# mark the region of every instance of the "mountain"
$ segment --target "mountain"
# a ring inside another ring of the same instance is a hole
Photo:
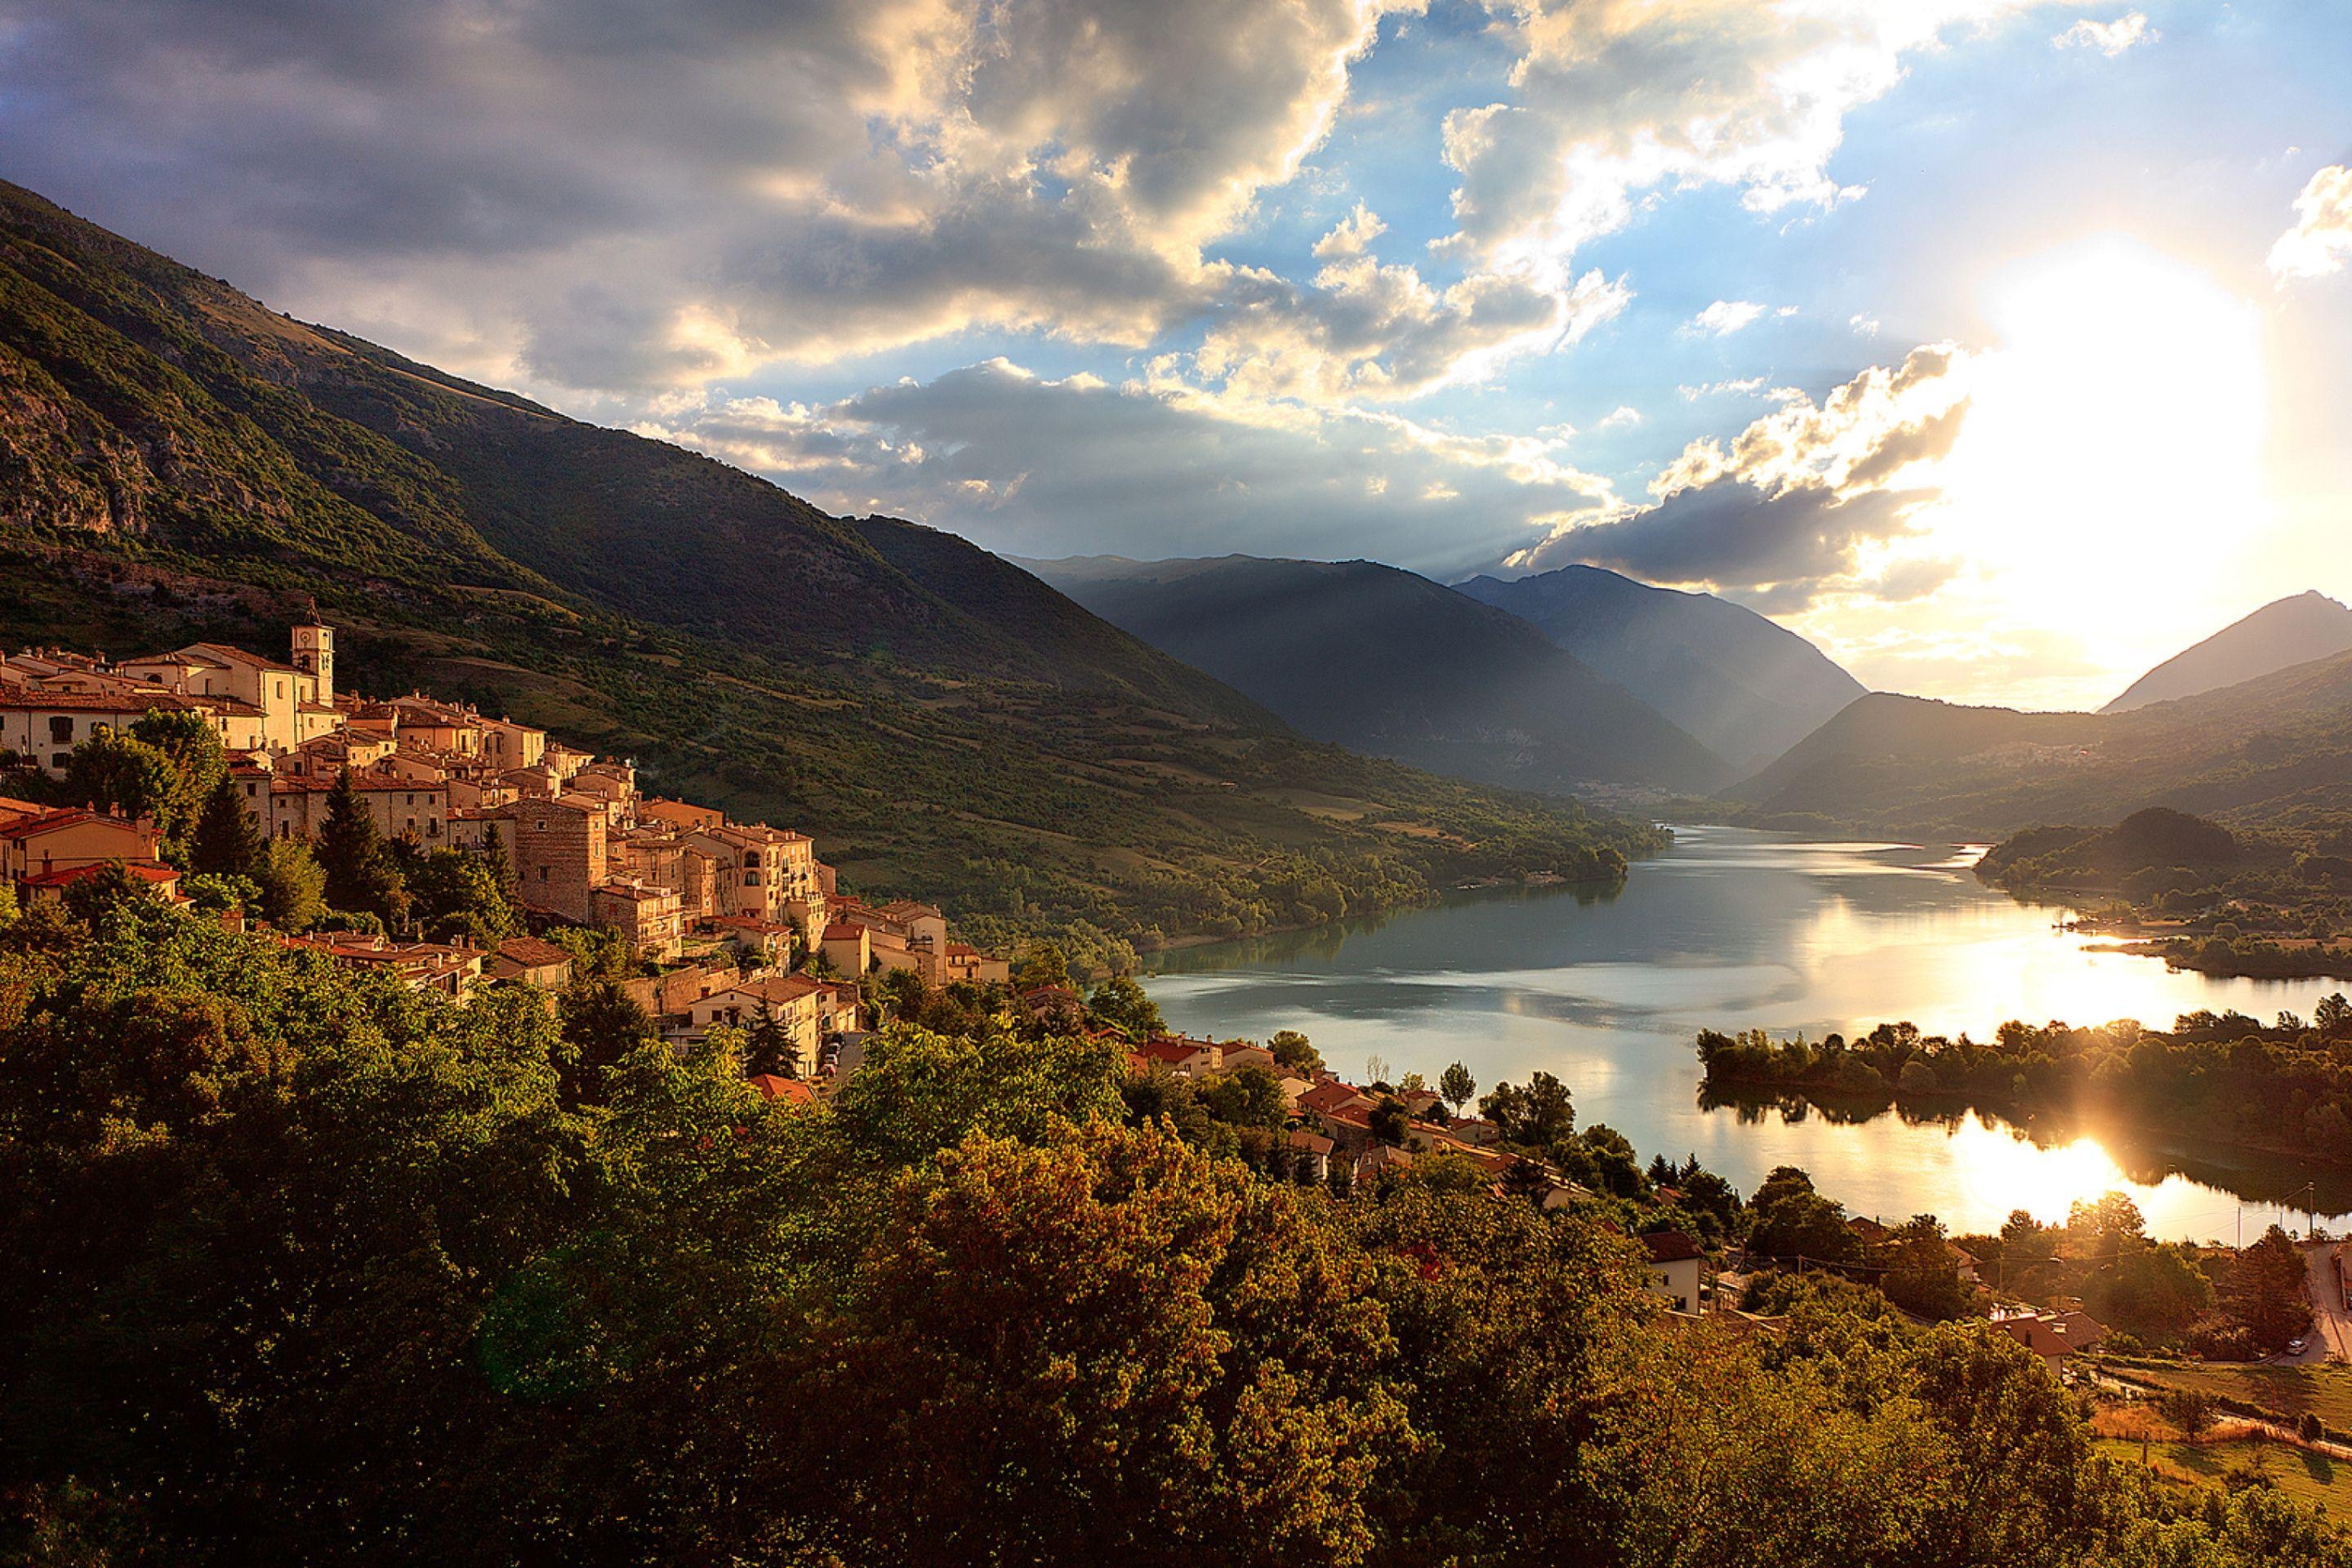
[[[1572,566],[1510,582],[1485,575],[1456,585],[1461,593],[1524,618],[1591,669],[1626,688],[1717,753],[1743,768],[1755,768],[1782,753],[1865,692],[1862,685],[1809,642],[1754,612],[1715,596],[1656,588],[1591,565]]]
[[[1237,689],[1310,735],[1470,779],[1555,791],[1602,784],[1700,790],[1723,783],[1732,771],[1701,744],[1622,688],[1597,675],[1524,622],[1409,572],[1367,561],[1326,563],[1239,556],[1144,563],[1105,556],[1024,563],[1039,576],[1107,620]]]
[[[1911,836],[2000,839],[2039,824],[2106,826],[2152,806],[2213,818],[2237,827],[2313,826],[2352,810],[2352,652],[2209,692],[2116,714],[2029,713],[1885,694],[1863,697],[1767,768],[1721,793],[1745,820],[1760,826],[1822,826]]]
[[[1580,876],[1657,841],[1650,830],[1592,817],[1570,805],[1480,790],[1304,740],[1244,695],[1111,626],[1013,565],[952,537],[891,519],[835,519],[762,480],[679,447],[585,424],[338,331],[289,320],[229,287],[69,215],[29,192],[0,184],[0,637],[122,651],[211,638],[271,647],[312,601],[344,631],[341,665],[362,689],[425,689],[510,712],[602,752],[635,757],[648,786],[809,829],[861,891],[936,897],[982,942],[1052,932],[1098,963],[1180,934],[1241,932],[1393,907],[1452,881],[1559,866]]]
[[[2100,710],[2117,713],[2227,687],[2352,649],[2352,609],[2315,591],[2273,602],[2154,668]]]

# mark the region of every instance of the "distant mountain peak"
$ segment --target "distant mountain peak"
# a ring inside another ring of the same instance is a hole
[[[1513,581],[1481,575],[1457,585],[1462,593],[1519,616],[1588,666],[1633,692],[1718,754],[1751,770],[1773,760],[1864,693],[1863,685],[1805,639],[1748,608],[1711,595],[1653,586],[1602,567],[1575,564]]]
[[[2151,669],[2100,710],[2116,713],[2216,690],[2352,649],[2352,609],[2315,589],[2272,602]]]

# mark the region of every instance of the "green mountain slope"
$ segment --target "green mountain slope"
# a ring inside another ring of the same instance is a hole
[[[2275,671],[2352,650],[2352,609],[2314,591],[2273,602],[2151,669],[2100,711],[2116,713],[2232,686]]]
[[[1588,667],[1630,690],[1717,753],[1746,769],[1779,756],[1865,691],[1861,684],[1806,640],[1745,607],[1711,595],[1652,587],[1598,567],[1575,565],[1512,582],[1482,576],[1456,585],[1461,593],[1525,619]]]
[[[1721,794],[1758,823],[1828,824],[1893,833],[2000,838],[2035,824],[2112,825],[2147,807],[2166,807],[2247,827],[2292,826],[2352,808],[2352,655],[2341,655],[2198,696],[2116,714],[2025,713],[1879,694],[1859,700],[1769,767]]]
[[[1414,574],[1371,562],[1326,563],[1235,556],[1140,563],[1109,556],[1024,563],[1046,581],[1113,624],[1240,689],[1306,733],[1462,777],[1560,792],[1599,784],[1705,789],[1725,781],[1731,770],[1705,748],[1624,689],[1597,675],[1522,621]]]
[[[1536,869],[1605,875],[1610,847],[1638,852],[1653,836],[1561,805],[1478,790],[1301,740],[1239,694],[1106,624],[998,558],[909,524],[832,519],[761,480],[667,445],[579,423],[340,333],[288,321],[225,285],[99,229],[16,187],[0,186],[0,637],[121,651],[212,637],[274,648],[311,598],[345,630],[343,669],[363,689],[426,689],[480,702],[639,762],[649,784],[808,828],[859,888],[937,896],[983,941],[1051,930],[1100,957],[1183,934],[1255,930],[1394,907],[1450,880]]]

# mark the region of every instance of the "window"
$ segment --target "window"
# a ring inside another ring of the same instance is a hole
[[[548,880],[550,868],[541,865],[539,868],[540,879],[543,882]]]
[[[52,760],[52,768],[61,772],[69,766],[71,758],[68,753],[63,752],[54,753]]]
[[[413,791],[405,795],[404,804],[411,806],[415,805],[416,798]]]
[[[760,856],[758,850],[747,850],[744,858],[744,863],[747,868],[757,868],[760,864]]]
[[[73,720],[68,716],[52,716],[49,720],[49,738],[53,743],[72,743]]]
[[[749,870],[744,875],[744,887],[760,887],[760,873],[755,870]]]

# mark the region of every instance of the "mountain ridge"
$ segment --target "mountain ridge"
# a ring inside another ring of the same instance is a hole
[[[1412,573],[1370,561],[1320,562],[1238,555],[1141,562],[1108,555],[1019,563],[1098,615],[1243,691],[1307,734],[1478,781],[1557,791],[1598,785],[1686,791],[1724,782],[1733,770],[1677,726],[1516,617]]]
[[[2151,668],[2098,711],[2111,714],[2210,691],[2352,649],[2352,608],[2313,590],[2270,603]]]
[[[1619,683],[1734,764],[1750,770],[1781,754],[1866,691],[1864,686],[1804,638],[1745,607],[1714,596],[1645,584],[1601,568],[1578,564],[1513,581],[1481,575],[1454,585],[1466,595],[1521,616],[1596,672]]]

